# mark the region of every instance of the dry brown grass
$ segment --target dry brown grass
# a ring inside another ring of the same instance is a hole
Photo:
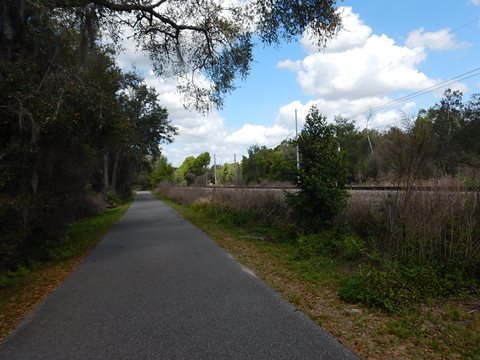
[[[20,283],[5,289],[0,289],[5,292],[2,296],[2,303],[0,309],[0,343],[8,336],[23,319],[33,312],[36,307],[40,303],[57,288],[80,263],[83,258],[79,258],[60,264],[49,266],[30,273],[25,276]]]
[[[480,196],[477,192],[457,191],[451,189],[460,189],[464,185],[451,177],[422,183],[421,185],[439,189],[444,188],[448,190],[417,191],[413,188],[402,191],[352,191],[347,207],[338,220],[349,225],[354,232],[364,237],[372,237],[377,239],[375,246],[379,246],[378,250],[400,259],[413,260],[424,263],[480,268]],[[185,205],[194,204],[221,204],[234,209],[255,210],[271,219],[282,220],[288,219],[291,214],[285,203],[283,190],[263,188],[254,189],[179,187],[162,184],[157,190],[164,196]]]
[[[217,187],[207,188],[171,186],[167,184],[160,184],[157,189],[161,195],[184,205],[194,204],[220,204],[234,209],[245,210],[255,210],[259,213],[272,219],[285,219],[291,214],[284,200],[284,191],[279,189],[259,188],[244,189],[242,188],[227,188]]]
[[[400,259],[444,266],[445,265],[480,268],[480,194],[476,192],[462,191],[463,184],[457,180],[448,178],[421,183],[432,191],[418,191],[413,188],[402,191],[380,192],[358,192],[353,194],[341,219],[348,224],[354,232],[364,236],[374,236],[379,242],[380,250]]]
[[[383,208],[386,231],[385,246],[398,257],[405,259],[414,259],[418,262],[471,266],[480,265],[480,198],[478,193],[468,192],[436,191],[432,192],[421,192],[403,193],[388,199],[383,203]]]

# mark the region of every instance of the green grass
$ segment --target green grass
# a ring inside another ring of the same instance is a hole
[[[69,225],[68,225],[65,239],[60,246],[52,251],[54,261],[60,261],[67,260],[82,254],[98,242],[98,240],[102,238],[112,225],[120,219],[127,210],[131,203],[131,201],[112,209],[108,209],[95,216],[79,220]]]
[[[49,261],[33,263],[30,267],[22,267],[14,272],[5,273],[0,276],[0,341],[13,330],[20,321],[31,312],[36,305],[62,282],[69,273],[75,269],[82,259],[106,233],[114,223],[118,221],[127,211],[133,200],[133,198],[116,208],[107,210],[95,216],[78,220],[68,226],[66,234],[63,240],[57,248],[49,249],[50,254]]]
[[[462,307],[447,302],[442,308],[434,308],[438,311],[432,311],[430,308],[424,311],[416,310],[406,311],[390,317],[385,327],[379,331],[396,336],[401,339],[410,341],[419,349],[428,348],[435,353],[442,354],[443,358],[447,358],[480,359],[480,315],[477,313],[472,313]],[[440,313],[437,309],[441,309]]]

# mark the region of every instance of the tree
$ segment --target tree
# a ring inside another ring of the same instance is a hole
[[[47,13],[52,18],[60,18],[71,27],[78,29],[82,34],[79,51],[80,58],[85,60],[87,50],[94,45],[99,30],[108,31],[111,37],[118,40],[121,36],[118,31],[124,26],[129,28],[139,47],[153,59],[155,72],[161,77],[179,78],[179,90],[185,94],[186,102],[200,109],[208,109],[211,104],[222,106],[223,97],[235,87],[235,78],[245,78],[249,73],[252,56],[253,37],[266,45],[277,44],[283,39],[289,41],[308,31],[321,47],[327,40],[336,34],[340,26],[340,15],[335,8],[336,0],[314,0],[298,1],[282,0],[272,1],[258,0],[227,2],[212,0],[204,1],[164,0],[160,1],[144,0],[127,1],[105,0],[5,0],[0,7],[0,21],[3,25],[0,35],[0,56],[4,59],[16,59],[22,51],[25,37],[30,30],[29,25],[39,12]]]
[[[271,169],[273,158],[273,152],[275,151],[264,146],[253,145],[248,148],[248,157],[243,156],[241,164],[242,170],[242,174],[243,178],[246,183],[260,183],[261,181],[269,179],[269,174]]]
[[[173,136],[177,134],[177,129],[169,122],[167,109],[158,104],[158,96],[155,89],[149,87],[135,74],[129,74],[123,75],[120,92],[117,96],[121,114],[124,118],[125,126],[129,128],[129,135],[123,132],[117,133],[118,137],[111,147],[105,149],[107,158],[110,153],[113,158],[113,164],[110,168],[112,174],[110,187],[114,190],[120,190],[117,185],[118,176],[122,176],[121,182],[124,192],[129,188],[136,174],[145,163],[145,159],[153,159],[161,155],[160,144],[173,142]]]
[[[432,129],[432,125],[428,120],[423,117],[422,111],[413,123],[407,123],[407,127],[404,131],[395,127],[390,129],[384,136],[379,152],[381,161],[384,169],[393,175],[395,183],[409,187],[415,184],[417,180],[431,177],[434,172],[434,157],[436,149],[436,144]]]
[[[287,202],[294,210],[300,223],[310,230],[319,230],[330,226],[336,215],[340,213],[346,204],[348,194],[345,187],[348,174],[348,170],[344,152],[339,149],[338,142],[335,136],[335,130],[333,126],[327,123],[326,119],[314,105],[306,117],[305,126],[296,140],[300,153],[300,169],[297,174],[296,184],[300,191],[292,194],[287,193]]]
[[[458,133],[461,126],[463,107],[462,98],[463,94],[459,91],[454,91],[447,89],[439,104],[429,110],[428,118],[432,119],[432,127],[438,142],[437,155],[436,155],[438,166],[445,175],[455,175],[458,170],[458,164],[462,161],[461,146],[458,142]]]
[[[258,145],[252,145],[247,149],[248,157],[244,156],[242,158],[241,165],[242,173],[242,177],[246,184],[250,183],[257,180],[257,171],[258,167],[255,160],[255,155],[259,150]]]
[[[273,181],[290,182],[295,181],[296,169],[296,149],[292,141],[284,140],[282,143],[275,147],[272,154],[271,165],[268,174],[268,178]]]
[[[132,178],[139,168],[145,165],[147,157],[159,154],[159,142],[171,140],[174,130],[167,117],[166,110],[156,103],[156,95],[137,78],[132,97],[122,97],[129,88],[115,62],[112,51],[93,42],[85,57],[80,56],[84,36],[80,28],[70,25],[76,22],[72,16],[62,11],[50,11],[43,0],[31,1],[5,1],[0,4],[0,18],[9,20],[0,29],[0,117],[2,124],[0,135],[0,266],[12,268],[21,263],[28,265],[29,260],[49,259],[51,248],[64,240],[63,231],[67,223],[75,218],[93,213],[97,209],[87,200],[90,190],[99,191],[106,185],[128,194]],[[105,154],[118,155],[119,161],[105,162]]]
[[[465,153],[469,154],[469,158],[468,161],[470,166],[478,169],[480,164],[480,94],[473,94],[464,108],[462,126],[458,134],[459,138],[459,143]]]
[[[207,166],[210,164],[211,158],[209,153],[208,152],[204,152],[197,156],[194,161],[190,170],[191,172],[197,176],[199,176],[203,174],[205,174]]]
[[[176,172],[181,183],[186,183],[186,185],[190,185],[194,182],[195,176],[191,171],[190,169],[192,168],[195,161],[195,157],[194,156],[190,156],[186,158],[185,158],[181,165],[177,168]]]
[[[102,124],[109,124],[118,114],[115,98],[117,72],[108,51],[98,47],[90,51],[88,61],[95,66],[81,67],[76,54],[80,41],[78,32],[40,10],[30,15],[28,26],[22,34],[22,44],[10,54],[1,54],[0,69],[0,116],[2,123],[0,147],[0,207],[4,210],[0,215],[0,262],[13,267],[33,253],[38,258],[48,258],[48,247],[62,239],[62,231],[66,222],[90,212],[86,204],[86,189],[99,164],[100,143],[109,141],[108,137],[100,137]],[[14,2],[3,2],[0,6],[4,10]]]
[[[216,172],[216,176],[218,183],[217,185],[235,185],[236,179],[236,171],[237,169],[235,164],[231,163],[225,163],[222,165],[217,166]]]
[[[152,188],[154,188],[162,181],[169,181],[169,182],[173,181],[174,167],[170,164],[165,156],[159,156],[154,162],[152,171],[150,175],[150,183]]]
[[[188,185],[192,185],[195,181],[197,177],[201,176],[202,174],[206,174],[207,167],[211,160],[209,152],[204,152],[196,157],[192,156],[187,157],[176,171],[179,178],[180,182],[184,182]]]

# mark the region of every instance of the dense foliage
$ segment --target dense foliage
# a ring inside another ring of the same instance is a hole
[[[312,107],[306,118],[304,127],[295,142],[298,146],[300,155],[300,168],[297,173],[296,184],[299,191],[295,193],[287,193],[287,201],[293,208],[297,214],[298,220],[310,230],[319,230],[330,225],[332,220],[341,212],[346,204],[348,194],[345,187],[347,176],[347,165],[344,152],[339,147],[333,126],[327,123],[326,117],[320,114],[318,108]]]
[[[181,184],[191,185],[196,182],[201,184],[202,186],[206,184],[206,180],[205,178],[207,171],[207,167],[210,163],[211,160],[209,152],[205,152],[195,157],[191,156],[187,157],[176,171],[176,181]],[[200,176],[203,175],[203,178]]]
[[[152,169],[149,178],[151,188],[154,188],[162,181],[172,182],[174,178],[174,171],[175,171],[174,167],[170,164],[165,156],[161,156],[153,160]]]
[[[2,49],[0,67],[0,116],[2,129],[0,138],[0,268],[10,268],[25,262],[49,259],[49,251],[62,241],[65,224],[73,219],[96,211],[100,205],[98,200],[93,200],[92,194],[102,192],[113,205],[116,196],[128,196],[137,173],[144,166],[146,159],[160,155],[159,143],[171,141],[176,130],[170,123],[166,109],[158,105],[156,91],[147,87],[136,74],[123,74],[115,64],[112,51],[93,42],[84,58],[82,43],[83,32],[70,14],[48,10],[42,2],[32,1],[22,7],[22,2],[2,3],[3,10],[15,8],[29,22],[10,26],[22,26],[21,38],[7,38],[12,34],[2,33],[1,43]],[[25,19],[12,17],[17,22]]]
[[[248,150],[248,156],[243,156],[241,164],[242,176],[243,181],[248,184],[253,183],[259,183],[267,181],[272,182],[287,182],[295,180],[296,168],[295,160],[296,156],[295,147],[291,141],[284,141],[273,149],[266,148],[265,146],[252,145]]]

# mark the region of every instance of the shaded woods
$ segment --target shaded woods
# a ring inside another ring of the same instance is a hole
[[[113,50],[99,45],[99,35],[87,10],[65,11],[48,8],[42,1],[7,1],[0,4],[2,25],[0,36],[0,226],[0,270],[14,270],[18,265],[27,266],[33,262],[49,260],[53,249],[66,240],[64,234],[65,225],[76,218],[93,214],[105,206],[104,199],[113,203],[116,199],[128,196],[139,172],[148,165],[148,160],[160,155],[159,143],[171,141],[176,130],[170,123],[166,109],[158,105],[156,92],[145,85],[140,77],[135,74],[122,72],[115,63]]]

